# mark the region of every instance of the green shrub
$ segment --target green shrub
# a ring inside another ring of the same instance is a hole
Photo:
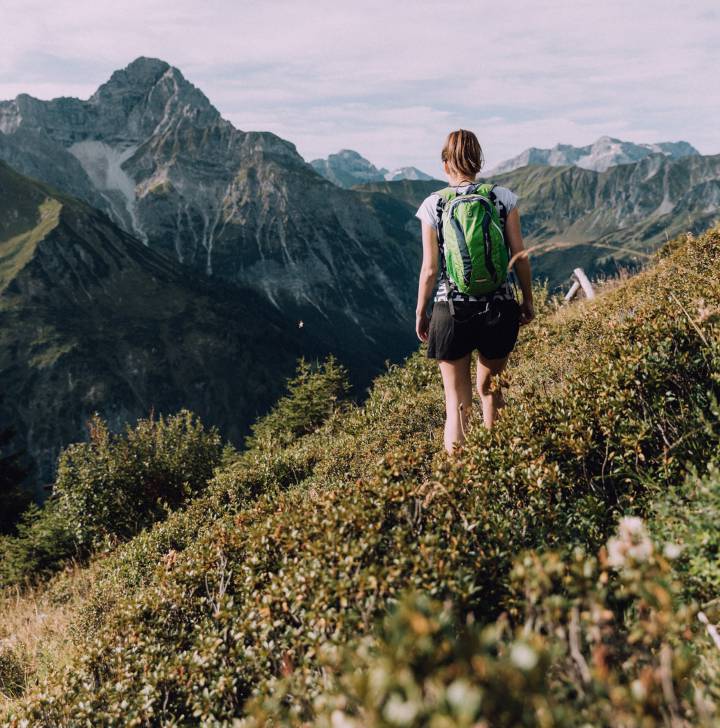
[[[556,553],[527,553],[516,562],[511,577],[521,609],[512,621],[505,616],[484,626],[462,618],[449,602],[442,604],[422,594],[405,594],[372,634],[339,647],[329,643],[321,652],[317,661],[324,677],[320,682],[287,661],[269,693],[254,698],[246,707],[249,717],[240,724],[246,728],[260,728],[268,725],[367,728],[492,725],[497,727],[598,725],[613,727],[671,725],[712,725],[715,716],[702,685],[691,680],[697,660],[689,646],[695,620],[695,607],[683,604],[668,560],[658,553],[639,519],[631,518],[620,522],[619,534],[593,559],[577,548],[568,559]]]
[[[252,426],[252,435],[247,438],[247,447],[269,447],[278,448],[285,447],[298,437],[311,432],[317,428],[336,410],[338,406],[347,396],[350,388],[346,369],[332,355],[321,364],[311,365],[303,359],[299,360],[295,376],[287,382],[288,393],[278,401],[269,413]]]
[[[185,409],[175,416],[143,419],[120,435],[112,435],[103,421],[96,416],[89,424],[89,442],[71,445],[61,454],[53,494],[57,500],[59,512],[71,526],[76,543],[83,548],[97,547],[114,539],[126,539],[165,515],[189,497],[205,487],[222,455],[221,439],[215,429],[206,431],[201,422]]]
[[[41,578],[57,570],[70,557],[86,557],[94,548],[129,538],[182,504],[186,499],[204,489],[224,453],[216,429],[207,430],[190,412],[183,411],[174,416],[140,420],[135,427],[129,427],[120,435],[112,435],[103,421],[97,417],[90,421],[90,442],[71,445],[60,455],[57,478],[52,495],[42,508],[32,504],[20,518],[15,537],[0,537],[0,586]]]
[[[681,487],[674,488],[663,497],[658,497],[654,507],[655,516],[655,533],[671,540],[681,549],[678,562],[687,594],[702,604],[718,600],[720,596],[720,531],[717,526],[720,521],[720,468],[714,463],[704,476],[692,474]],[[719,618],[720,610],[716,610]]]
[[[16,536],[0,537],[0,586],[22,583],[26,581],[33,581],[53,573],[62,563],[78,554],[76,543],[64,515],[59,511],[57,501],[49,499],[42,508],[33,504],[22,514],[16,528],[17,532]]]
[[[559,554],[527,554],[515,564],[512,580],[524,632],[540,635],[553,654],[549,690],[555,705],[565,705],[564,723],[570,725],[636,726],[683,725],[714,725],[714,711],[702,682],[694,675],[698,662],[692,639],[704,640],[695,604],[682,601],[682,587],[666,554],[674,555],[673,544],[656,547],[640,518],[628,517],[620,520],[617,536],[611,538],[596,558],[588,558],[579,548],[563,559]]]
[[[297,672],[273,685],[269,696],[257,697],[247,705],[249,717],[239,724],[245,728],[258,728],[271,725],[311,725],[325,728],[374,728],[394,726],[428,726],[470,728],[480,725],[483,717],[491,719],[491,725],[501,727],[556,725],[548,699],[547,671],[550,665],[550,653],[534,635],[508,639],[506,624],[493,624],[482,628],[459,618],[450,602],[442,603],[423,594],[404,594],[373,634],[340,647],[328,645],[321,651],[318,662],[323,672],[325,689],[314,694],[305,683],[303,672]],[[285,673],[290,672],[291,665],[288,661]]]

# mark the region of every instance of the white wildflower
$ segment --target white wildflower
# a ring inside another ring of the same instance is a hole
[[[518,668],[526,671],[534,668],[538,661],[538,655],[533,649],[524,643],[517,642],[512,645],[510,655],[510,659]]]
[[[334,710],[331,715],[331,722],[332,728],[357,728],[356,722],[341,710]]]
[[[678,544],[672,543],[666,543],[664,547],[663,552],[664,556],[668,559],[673,560],[679,557],[682,551],[682,547]]]
[[[383,717],[391,723],[403,725],[412,723],[415,719],[418,712],[418,706],[415,701],[405,701],[398,694],[393,694],[387,702],[383,711]]]
[[[622,568],[629,559],[637,563],[645,562],[653,555],[654,547],[642,520],[637,517],[625,517],[620,520],[618,527],[618,537],[610,539],[607,544],[609,566],[616,568]]]

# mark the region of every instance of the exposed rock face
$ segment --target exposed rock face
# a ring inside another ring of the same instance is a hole
[[[405,167],[397,168],[385,174],[385,180],[390,181],[397,181],[405,179],[412,180],[429,180],[433,179],[431,175],[426,174],[417,168],[412,166],[407,166]]]
[[[389,171],[384,168],[378,168],[356,151],[345,149],[337,153],[329,155],[328,159],[317,159],[310,162],[311,166],[321,175],[338,186],[345,188],[351,188],[356,185],[383,181],[395,181],[404,179],[417,180],[429,180],[431,177],[415,167],[409,166],[399,168]]]
[[[614,274],[619,266],[635,265],[670,238],[687,231],[700,232],[720,217],[720,155],[709,156],[689,155],[675,159],[661,155],[650,155],[633,164],[614,166],[601,173],[573,166],[556,167],[532,165],[487,178],[514,191],[520,196],[520,210],[526,246],[533,248],[531,260],[535,276],[548,279],[551,285],[563,284],[574,267],[581,266],[590,274],[605,272]],[[373,183],[362,188],[390,195],[412,206],[417,206],[429,194],[443,185],[437,181],[406,181]]]
[[[0,371],[4,395],[0,404],[0,428],[12,426],[16,436],[7,448],[12,452],[27,450],[35,467],[35,482],[48,482],[61,447],[83,438],[86,421],[97,411],[115,428],[152,412],[169,413],[188,406],[208,423],[219,425],[226,437],[240,444],[249,424],[276,399],[295,366],[296,356],[323,357],[334,343],[264,304],[252,292],[220,281],[210,281],[149,248],[113,224],[108,217],[85,204],[20,175],[0,161]]]
[[[331,155],[326,159],[315,159],[310,162],[311,166],[321,175],[339,187],[349,188],[354,185],[384,180],[388,170],[384,168],[379,169],[354,150],[344,149],[337,153]]]
[[[348,346],[363,338],[367,346],[388,346],[385,354],[391,358],[407,352],[413,344],[411,317],[420,247],[416,225],[409,225],[413,211],[397,203],[392,216],[375,209],[375,198],[336,188],[305,163],[292,144],[270,133],[239,131],[221,117],[202,92],[189,83],[176,68],[156,59],[140,58],[116,73],[87,101],[67,98],[42,101],[23,95],[0,105],[0,157],[22,172],[49,183],[107,212],[115,223],[157,251],[164,252],[200,272],[252,288],[265,301],[292,316],[301,316],[342,332]]]
[[[603,136],[591,145],[582,147],[560,144],[550,149],[529,148],[516,157],[501,163],[487,173],[494,175],[514,170],[527,165],[538,165],[557,166],[572,165],[596,171],[604,171],[613,166],[635,162],[654,154],[661,154],[673,160],[688,156],[696,156],[700,153],[686,141],[651,144],[637,144]]]

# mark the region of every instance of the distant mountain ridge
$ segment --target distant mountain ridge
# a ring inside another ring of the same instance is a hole
[[[11,425],[18,435],[12,446],[29,454],[43,478],[50,477],[59,448],[81,438],[88,414],[97,410],[116,428],[151,411],[166,412],[188,405],[239,445],[250,422],[276,399],[298,356],[317,357],[332,352],[349,366],[355,383],[363,385],[389,361],[398,361],[416,347],[412,316],[421,246],[409,205],[381,194],[339,189],[314,171],[290,143],[270,133],[240,131],[222,117],[205,96],[176,69],[159,59],[139,58],[114,74],[87,100],[64,98],[43,101],[24,94],[0,104],[0,162],[6,185],[21,191],[0,196],[3,220],[25,220],[23,230],[0,235],[0,365],[6,396],[0,409],[0,428]],[[60,216],[45,236],[45,197]],[[24,213],[24,198],[35,201]]]
[[[602,136],[592,144],[580,147],[561,143],[550,149],[529,148],[517,156],[501,163],[486,173],[494,175],[514,170],[530,164],[553,166],[572,165],[596,171],[604,171],[612,166],[635,162],[652,154],[661,154],[671,159],[676,159],[687,156],[697,156],[701,153],[686,141],[649,144],[638,144],[621,140],[607,136]]]
[[[520,196],[519,206],[526,247],[531,248],[531,261],[534,275],[548,280],[552,286],[564,285],[574,267],[581,266],[591,275],[617,273],[618,266],[632,267],[647,260],[649,255],[668,239],[688,231],[700,233],[720,218],[720,156],[689,155],[674,159],[661,155],[650,155],[634,163],[611,167],[602,172],[571,166],[528,165],[508,172],[489,175],[485,179],[510,188]],[[415,209],[426,196],[443,185],[437,181],[380,182],[363,185],[362,189],[385,193]]]
[[[404,166],[390,171],[385,168],[377,168],[368,160],[355,151],[348,149],[344,149],[337,153],[331,154],[325,159],[315,159],[310,162],[311,166],[321,175],[338,186],[348,188],[360,184],[383,181],[396,181],[404,179],[417,180],[427,180],[433,177],[412,166]]]

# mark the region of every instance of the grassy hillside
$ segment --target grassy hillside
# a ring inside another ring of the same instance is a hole
[[[38,659],[44,682],[27,677],[25,693],[8,705],[10,725],[218,725],[437,726],[714,725],[719,657],[696,614],[701,605],[710,617],[720,581],[709,514],[717,513],[720,371],[720,228],[701,236],[676,239],[643,274],[606,290],[596,300],[553,311],[552,305],[524,331],[507,377],[509,407],[491,433],[474,423],[457,458],[440,455],[443,402],[437,367],[418,354],[378,379],[361,407],[328,396],[322,377],[306,380],[256,426],[252,449],[221,464],[204,492],[190,504],[95,562],[91,587],[65,599],[75,641],[53,660]],[[22,665],[22,644],[4,652],[5,664]],[[326,403],[323,425],[315,415],[318,401]],[[50,588],[63,593],[61,576]]]

